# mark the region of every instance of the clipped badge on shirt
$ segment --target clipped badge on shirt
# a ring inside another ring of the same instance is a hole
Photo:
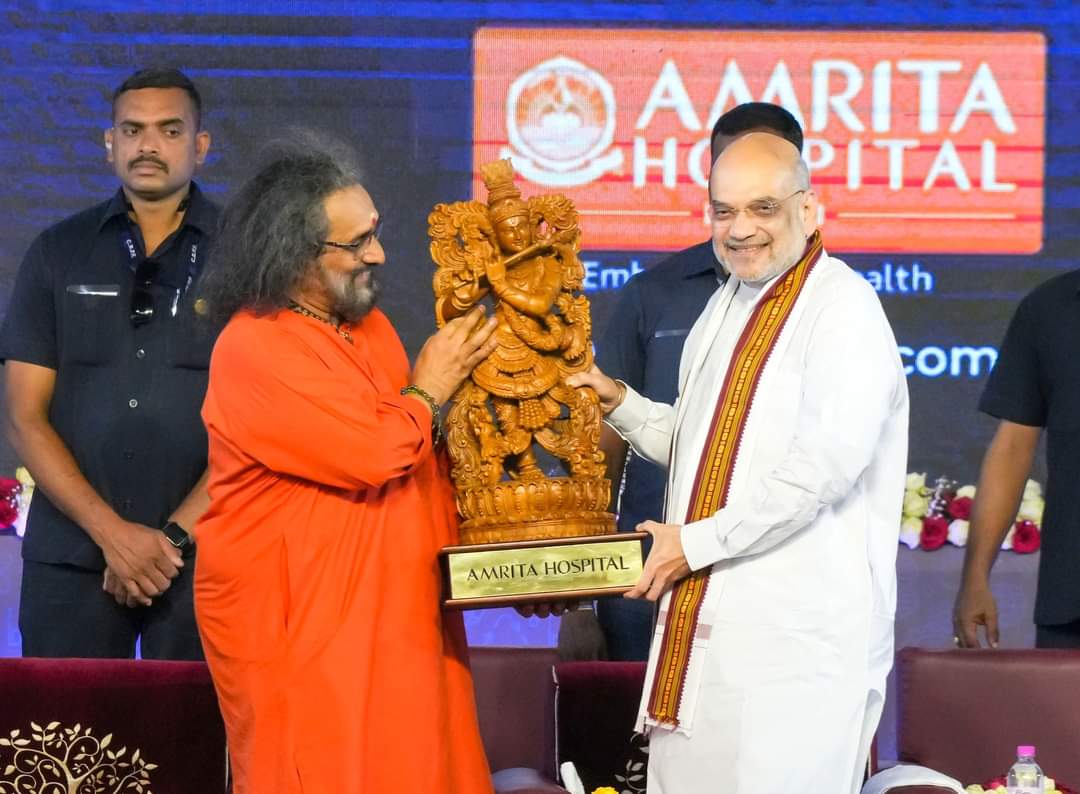
[[[115,297],[119,295],[119,284],[71,284],[66,287],[67,292],[78,295],[98,296]]]

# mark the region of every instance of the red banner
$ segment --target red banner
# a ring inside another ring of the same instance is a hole
[[[806,138],[803,154],[823,207],[822,228],[830,251],[1031,254],[1042,248],[1046,38],[1035,32],[749,31],[485,28],[475,38],[474,196],[483,197],[478,165],[500,157],[511,156],[525,192],[564,192],[581,211],[585,248],[596,250],[675,250],[705,240],[710,127],[723,112],[745,101],[768,101],[785,106],[802,123]]]

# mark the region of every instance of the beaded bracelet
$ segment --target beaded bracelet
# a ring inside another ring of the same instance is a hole
[[[414,394],[422,398],[428,405],[432,412],[432,436],[433,444],[437,444],[442,439],[442,431],[440,419],[440,406],[430,394],[418,386],[413,385],[409,385],[400,389],[400,394],[404,396],[410,394]]]

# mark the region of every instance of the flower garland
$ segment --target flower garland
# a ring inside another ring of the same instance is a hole
[[[25,467],[17,467],[15,479],[0,477],[0,534],[13,534],[20,538],[25,534],[26,524],[30,504],[34,489],[34,480]]]
[[[974,485],[957,486],[956,482],[944,477],[937,478],[933,487],[926,486],[926,473],[909,473],[906,482],[899,542],[912,549],[935,550],[948,543],[960,547],[967,546],[971,509],[976,490]],[[1027,480],[1018,514],[1000,548],[1018,553],[1032,553],[1039,549],[1041,541],[1041,525],[1045,503],[1039,483]]]

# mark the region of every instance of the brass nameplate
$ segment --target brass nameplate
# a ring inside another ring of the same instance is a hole
[[[446,591],[445,605],[451,607],[488,607],[519,603],[571,600],[621,594],[637,583],[641,574],[644,556],[642,542],[647,533],[625,533],[612,535],[498,544],[451,547],[443,550]]]

